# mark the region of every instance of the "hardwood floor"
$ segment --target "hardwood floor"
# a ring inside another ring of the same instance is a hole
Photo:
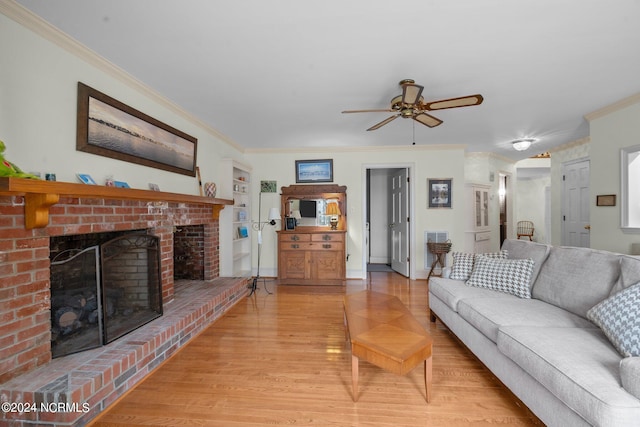
[[[434,326],[428,319],[426,281],[411,281],[394,273],[372,272],[368,281],[349,280],[346,287],[278,286],[272,282],[267,284],[273,295],[266,294],[262,282],[258,293],[241,301],[97,419],[93,426],[249,426],[286,424],[328,426],[424,426],[541,425],[481,363],[438,322]],[[342,298],[345,293],[357,292],[367,288],[397,296],[433,336],[433,386],[431,403],[425,403],[423,369],[421,365],[405,376],[398,376],[364,362],[360,364],[358,402],[353,402],[351,392],[351,356],[344,335]]]

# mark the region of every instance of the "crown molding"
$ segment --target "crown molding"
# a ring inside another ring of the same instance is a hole
[[[104,58],[13,0],[0,0],[0,13],[82,60],[93,66],[164,107],[195,125],[204,129],[213,136],[228,144],[242,153],[246,152],[244,148],[230,138],[197,118],[176,104],[172,102],[119,67]]]
[[[289,147],[283,148],[248,148],[243,151],[247,154],[275,154],[298,153],[333,153],[370,152],[393,151],[403,150],[414,151],[432,151],[455,150],[464,150],[467,145],[457,144],[435,144],[433,145],[424,145],[396,146],[355,146],[311,147],[293,148]]]
[[[640,93],[639,93],[622,99],[618,101],[593,112],[589,113],[584,116],[586,120],[590,122],[594,120],[605,116],[628,107],[635,104],[640,103]]]
[[[569,142],[559,146],[554,147],[549,149],[548,152],[552,154],[558,152],[565,151],[565,150],[574,148],[591,142],[590,137],[585,137],[580,139]]]

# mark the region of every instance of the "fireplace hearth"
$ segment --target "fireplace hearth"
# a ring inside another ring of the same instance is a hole
[[[158,237],[147,234],[146,230],[53,237],[51,243],[51,349],[53,358],[90,349],[107,344],[162,315],[161,287]]]

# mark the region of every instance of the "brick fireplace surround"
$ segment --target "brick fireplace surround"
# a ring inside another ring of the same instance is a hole
[[[49,208],[49,225],[42,228],[25,229],[25,195],[0,195],[0,401],[15,403],[14,410],[26,403],[32,404],[40,410],[41,404],[62,403],[64,409],[45,412],[2,413],[0,425],[59,426],[83,425],[143,378],[178,349],[247,294],[247,278],[219,278],[219,222],[210,204],[168,202],[92,197],[62,197]],[[164,308],[163,316],[106,346],[51,360],[50,305],[49,237],[54,236],[143,229],[160,238],[162,296]],[[185,225],[202,225],[204,229],[204,281],[185,280],[173,282],[173,228]]]

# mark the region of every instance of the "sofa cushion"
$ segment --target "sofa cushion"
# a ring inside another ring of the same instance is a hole
[[[534,268],[531,275],[530,282],[531,287],[537,278],[542,265],[548,256],[551,246],[539,243],[522,240],[507,239],[503,242],[502,249],[508,251],[508,259],[532,259],[534,262]]]
[[[439,299],[456,313],[458,310],[458,304],[462,299],[471,298],[515,298],[512,296],[504,293],[480,288],[470,287],[461,281],[436,277],[431,277],[428,282],[429,292]]]
[[[626,255],[620,255],[620,275],[618,280],[612,289],[610,295],[613,295],[639,282],[640,282],[640,258]]]
[[[587,248],[565,247],[552,247],[548,257],[542,266],[537,279],[532,289],[532,297],[550,303],[584,317],[590,308],[608,297],[614,284],[618,280],[620,270],[619,255],[609,252],[599,251]]]
[[[499,350],[521,367],[564,403],[582,416],[588,424],[599,426],[635,426],[640,418],[640,401],[627,392],[621,386],[619,365],[621,357],[598,328],[546,328],[519,326],[508,326],[500,329],[497,342]]]
[[[497,342],[499,329],[504,326],[566,327],[580,327],[597,329],[597,327],[587,320],[558,307],[535,299],[524,299],[512,297],[497,301],[491,298],[469,298],[461,300],[458,304],[458,314],[482,333],[493,342]]]
[[[640,399],[640,357],[626,357],[620,363],[620,372],[622,384],[626,391],[635,396],[636,398]]]
[[[508,257],[508,251],[501,251],[496,253],[487,253],[481,254],[457,252],[453,252],[452,255],[453,261],[449,278],[456,280],[461,280],[465,281],[468,280],[472,272],[477,256],[482,255],[492,258],[496,258],[503,259]]]
[[[529,283],[534,265],[534,261],[530,259],[494,259],[484,256],[480,256],[476,258],[473,270],[469,279],[466,283],[467,285],[489,289],[507,293],[523,298],[531,298]]]
[[[640,282],[612,296],[598,304],[588,311],[587,318],[599,326],[617,350],[625,357],[634,356],[640,356]]]

